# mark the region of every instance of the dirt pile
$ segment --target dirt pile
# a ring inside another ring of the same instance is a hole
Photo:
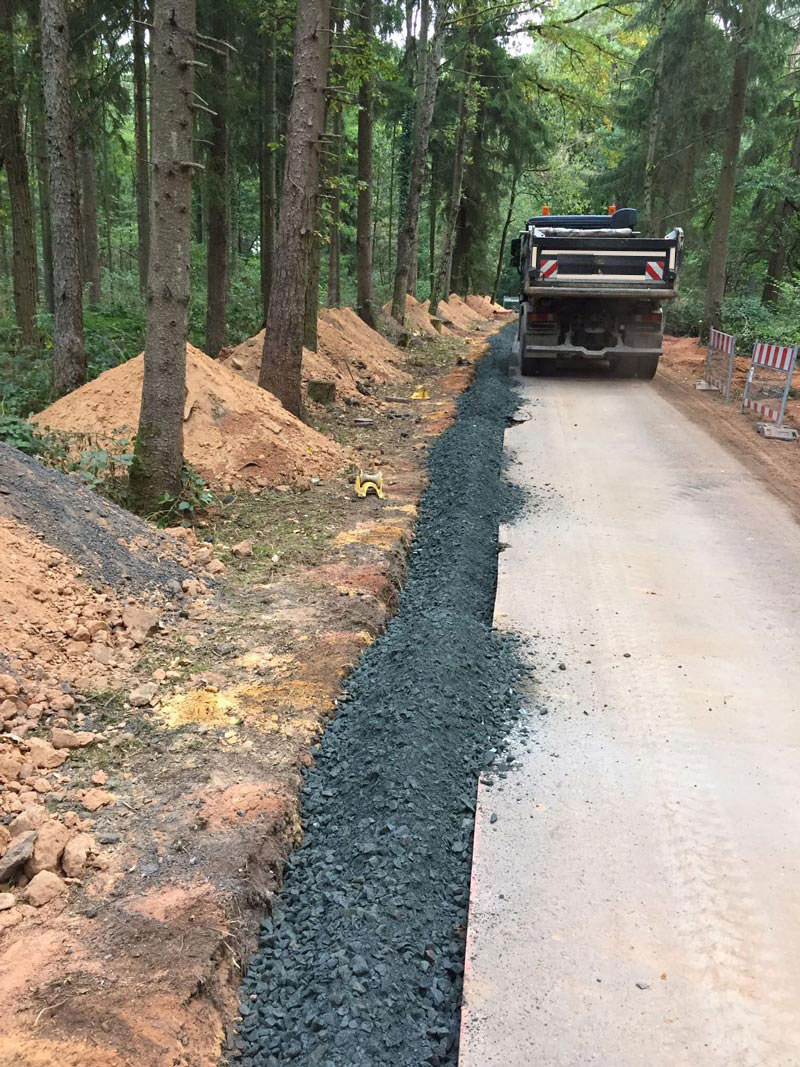
[[[423,305],[408,293],[406,300],[404,328],[414,336],[439,337],[439,332],[432,323],[427,310],[427,303]],[[391,317],[391,301],[382,307],[385,314]]]
[[[499,316],[513,314],[510,310],[497,303],[492,301],[490,297],[481,295],[469,295],[466,299],[467,305],[474,311],[482,317],[487,318],[492,318]]]
[[[400,360],[399,350],[370,328],[350,308],[321,310],[318,324],[318,352],[303,348],[302,377],[305,392],[309,380],[329,381],[335,383],[337,398],[369,404],[370,400],[357,386],[357,382],[368,390],[371,385],[398,385],[408,380],[408,375],[398,364]],[[263,329],[259,334],[226,351],[220,362],[253,382],[257,382],[260,369],[265,334]]]
[[[310,475],[329,476],[346,464],[346,454],[340,447],[287,412],[274,396],[252,384],[235,371],[187,345],[187,393],[184,410],[184,446],[186,459],[212,486],[223,489],[245,487],[254,490],[280,484],[290,484]],[[108,440],[119,430],[136,428],[139,416],[143,370],[143,355],[106,372],[35,416],[32,421],[40,427]]]
[[[485,324],[486,320],[491,318],[491,315],[479,313],[468,305],[458,294],[452,293],[446,302],[440,305],[444,314],[448,315],[458,325],[465,329],[473,329],[477,326]]]

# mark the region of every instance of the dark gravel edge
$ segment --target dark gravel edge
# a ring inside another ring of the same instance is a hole
[[[460,400],[458,419],[433,446],[429,459],[430,485],[424,497],[399,609],[384,635],[364,654],[307,776],[303,800],[305,841],[287,864],[284,887],[271,918],[262,923],[260,949],[251,962],[240,996],[241,1019],[224,1061],[244,1067],[282,1067],[289,1064],[329,1067],[414,1067],[456,1064],[477,777],[493,761],[520,707],[519,682],[525,672],[512,640],[492,631],[499,525],[520,502],[502,477],[504,428],[516,402],[507,370],[511,330],[490,339],[490,354],[479,363],[475,382]]]
[[[4,443],[0,443],[0,516],[22,522],[44,537],[46,541],[84,569],[93,580],[106,583],[119,592],[136,594],[164,587],[169,582],[181,582],[192,575],[173,557],[177,549],[173,539],[131,513],[96,494],[75,476],[50,468]],[[136,543],[135,552],[127,546]]]

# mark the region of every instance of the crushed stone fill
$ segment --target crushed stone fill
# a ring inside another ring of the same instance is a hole
[[[475,384],[459,401],[459,417],[433,446],[429,461],[431,480],[423,502],[399,609],[384,635],[365,652],[307,776],[304,798],[304,843],[288,863],[284,887],[271,918],[262,924],[260,948],[250,964],[240,998],[241,1018],[230,1061],[245,1067],[276,1067],[291,1063],[329,1067],[411,1067],[456,1064],[474,810],[477,777],[491,762],[521,704],[518,692],[521,669],[512,640],[492,631],[499,523],[516,503],[502,479],[503,431],[515,401],[506,370],[511,338],[508,330],[490,340],[491,354],[479,363]]]

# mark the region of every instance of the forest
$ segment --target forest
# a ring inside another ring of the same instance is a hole
[[[318,308],[352,306],[370,326],[402,331],[404,293],[436,303],[451,292],[515,295],[515,278],[506,253],[511,236],[545,203],[558,213],[605,212],[610,204],[637,206],[643,231],[656,235],[680,225],[687,235],[680,299],[668,312],[667,331],[698,335],[714,324],[749,338],[797,341],[800,182],[799,17],[795,7],[752,0],[645,0],[634,2],[435,0],[334,5],[327,0],[236,0],[221,5],[203,0],[0,0],[0,437],[18,445],[27,434],[19,421],[107,369],[147,350],[143,402],[131,474],[141,508],[179,487],[185,338],[212,357],[267,326],[260,380],[293,414],[302,414],[299,371],[301,348],[315,349]]]

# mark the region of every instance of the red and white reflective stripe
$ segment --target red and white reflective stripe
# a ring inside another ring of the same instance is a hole
[[[712,349],[724,352],[729,355],[734,354],[735,339],[733,335],[732,336],[712,328],[710,332],[710,345]]]
[[[768,419],[774,422],[778,422],[780,418],[780,409],[776,409],[765,403],[755,401],[747,397],[743,402],[743,410],[748,409],[759,415]]]
[[[796,349],[795,347],[761,342],[757,342],[754,347],[753,354],[753,361],[755,365],[782,371],[788,371],[792,365]]]
[[[658,260],[656,261],[646,261],[645,268],[645,272],[648,277],[654,280],[660,281],[663,280],[665,265],[665,260]]]
[[[545,280],[556,277],[558,272],[558,262],[556,258],[549,259],[542,258],[540,271],[542,280]]]

